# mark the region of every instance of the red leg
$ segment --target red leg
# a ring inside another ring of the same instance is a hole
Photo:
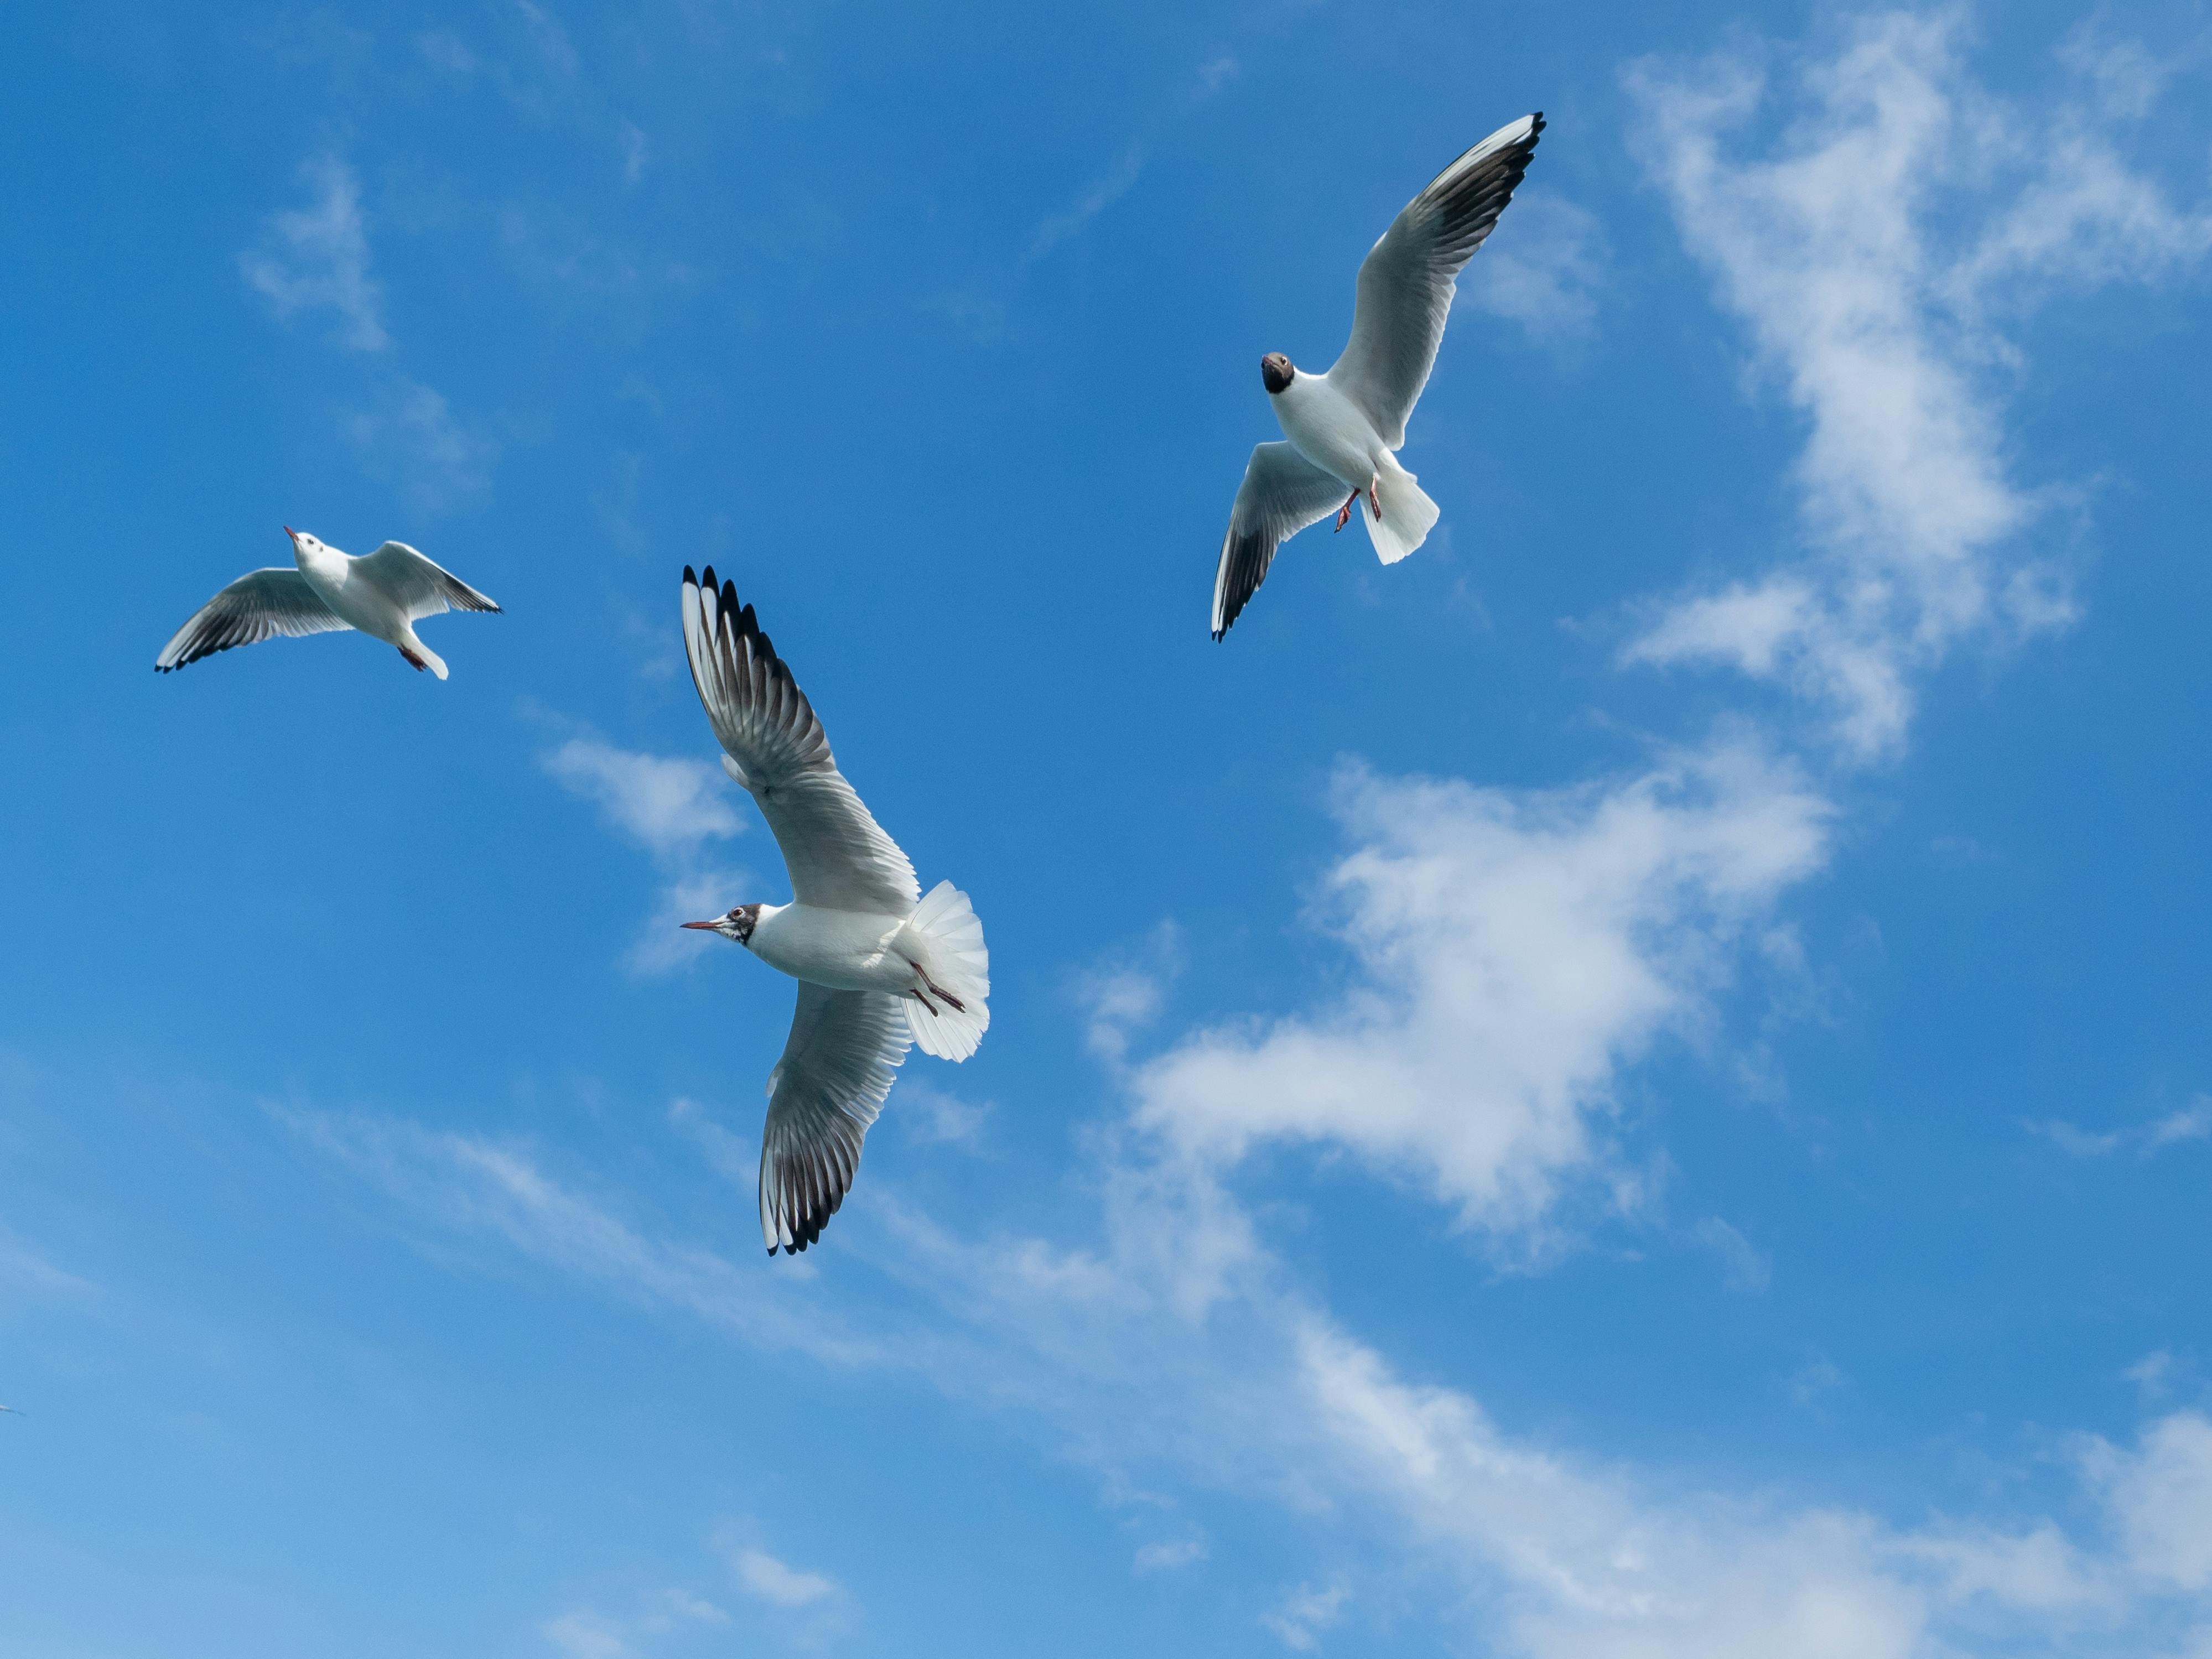
[[[1340,507],[1336,519],[1335,530],[1340,532],[1348,521],[1353,507],[1358,499],[1360,491],[1354,490],[1346,499],[1344,504]]]

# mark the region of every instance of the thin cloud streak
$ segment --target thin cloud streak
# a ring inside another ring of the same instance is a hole
[[[307,208],[282,211],[271,218],[263,247],[238,255],[240,270],[250,286],[267,300],[281,321],[300,313],[328,309],[337,318],[337,343],[354,351],[381,352],[392,344],[382,319],[382,286],[371,276],[369,246],[358,180],[351,167],[334,155],[304,162],[300,172],[315,198]]]
[[[1796,470],[1810,558],[1664,607],[1623,653],[1631,664],[1725,664],[1756,678],[1778,678],[1825,710],[1843,752],[1863,763],[1896,754],[1912,714],[1912,681],[1963,638],[2000,632],[2022,637],[2069,624],[2075,610],[2061,569],[2027,543],[2051,496],[2013,477],[1990,368],[2021,361],[1990,321],[1998,304],[2121,279],[2158,280],[2198,263],[2212,244],[2212,216],[2172,207],[2161,186],[2127,166],[2114,147],[2112,111],[2069,100],[2051,112],[2011,106],[1972,82],[1964,64],[1965,13],[1948,9],[1857,19],[1835,58],[1803,65],[1783,136],[1763,151],[1734,153],[1760,112],[1782,100],[1753,55],[1722,54],[1692,64],[1642,62],[1625,77],[1645,123],[1638,153],[1673,210],[1686,247],[1713,274],[1723,303],[1750,329],[1759,377],[1778,385],[1807,422],[1807,446]]]

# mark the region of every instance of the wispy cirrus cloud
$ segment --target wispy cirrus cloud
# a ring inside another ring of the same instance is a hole
[[[1090,182],[1067,207],[1041,222],[1021,262],[1024,266],[1035,263],[1076,235],[1133,188],[1145,170],[1161,131],[1176,119],[1209,100],[1242,72],[1235,55],[1220,52],[1206,60],[1166,112],[1152,119],[1105,170]]]
[[[1509,216],[1470,264],[1459,283],[1460,304],[1517,325],[1539,343],[1571,346],[1593,333],[1611,255],[1602,222],[1587,209],[1540,185],[1517,191]]]
[[[398,483],[416,511],[429,514],[441,514],[478,500],[489,492],[500,445],[456,419],[445,397],[432,387],[396,374],[383,380],[369,404],[346,417],[345,434],[360,453],[367,471]]]
[[[690,963],[713,939],[712,935],[683,930],[681,923],[717,915],[728,908],[742,876],[708,856],[708,847],[739,835],[745,825],[728,798],[729,785],[718,769],[702,761],[624,750],[589,734],[572,737],[539,757],[542,769],[572,794],[593,803],[611,828],[651,855],[663,872],[659,900],[624,958],[631,971],[649,976]]]
[[[2021,360],[1992,319],[2049,293],[2121,280],[2157,280],[2199,264],[2212,243],[2212,215],[2174,205],[2166,187],[2125,161],[2117,144],[2130,114],[2106,97],[2030,110],[1992,95],[1967,73],[1962,10],[1883,14],[1852,21],[1837,56],[1802,64],[1792,100],[1748,53],[1727,52],[1690,64],[1645,61],[1626,76],[1645,125],[1640,149],[1693,255],[1713,273],[1723,303],[1749,328],[1759,380],[1778,386],[1807,426],[1797,471],[1808,552],[1766,574],[1679,599],[1662,608],[1624,654],[1632,663],[1718,663],[1790,685],[1826,710],[1843,749],[1862,760],[1895,752],[1911,714],[1914,679],[1964,637],[1998,630],[2027,635],[2065,624],[2075,611],[2061,568],[2026,536],[2047,514],[2050,490],[2020,482],[2002,435],[2000,374]],[[1778,139],[1746,143],[1762,113],[1781,105],[1787,117]],[[2109,52],[2075,68],[2092,80],[2129,72]],[[2134,114],[2148,110],[2157,91],[2140,76]]]
[[[385,321],[385,286],[373,275],[368,223],[357,174],[342,158],[329,154],[304,163],[301,172],[314,197],[308,207],[279,212],[270,219],[261,246],[237,256],[246,284],[266,299],[280,320],[327,311],[337,319],[333,342],[351,352],[392,353],[395,342]],[[444,394],[396,369],[370,374],[362,404],[340,417],[341,428],[368,473],[399,485],[413,511],[434,516],[466,504],[487,494],[500,445],[457,417]]]
[[[2125,1151],[2146,1158],[2175,1146],[2212,1139],[2212,1097],[2200,1096],[2185,1107],[2144,1123],[2099,1132],[2086,1131],[2069,1122],[2055,1119],[2027,1123],[2024,1127],[2075,1158],[2099,1158]]]
[[[336,319],[335,342],[352,350],[381,352],[392,343],[383,319],[383,289],[371,273],[369,246],[357,174],[336,155],[324,155],[305,162],[300,171],[313,198],[307,207],[278,212],[270,220],[262,246],[238,255],[239,268],[250,287],[267,300],[279,319],[288,321],[301,313],[330,312]]]

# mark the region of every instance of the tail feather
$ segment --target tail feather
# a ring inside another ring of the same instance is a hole
[[[425,645],[410,631],[399,646],[402,655],[418,668],[427,667],[440,681],[448,679],[448,670],[445,660]]]
[[[963,1006],[957,1007],[933,995],[935,1013],[909,997],[904,1004],[908,1024],[917,1045],[928,1054],[952,1060],[963,1060],[975,1051],[988,1024],[988,956],[980,921],[975,915],[967,895],[943,881],[921,900],[899,935],[897,945],[934,985]]]
[[[1381,507],[1380,520],[1366,501],[1360,502],[1360,516],[1366,523],[1372,544],[1380,561],[1386,565],[1395,563],[1419,547],[1440,517],[1440,510],[1419,486],[1414,475],[1394,465],[1381,471],[1376,480],[1376,494]]]

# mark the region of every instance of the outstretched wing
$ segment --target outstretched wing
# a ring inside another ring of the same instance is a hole
[[[1264,580],[1279,543],[1338,507],[1349,491],[1345,483],[1307,460],[1286,441],[1255,446],[1235,502],[1219,557],[1212,602],[1211,628],[1213,639],[1219,641]]]
[[[501,608],[489,598],[456,578],[410,545],[389,540],[374,552],[356,561],[353,573],[392,599],[410,623],[451,609],[498,613]]]
[[[1328,374],[1362,408],[1391,449],[1403,445],[1406,422],[1431,372],[1461,270],[1493,228],[1525,173],[1545,123],[1538,112],[1500,129],[1456,159],[1401,211],[1362,264],[1358,284],[1355,322],[1348,345]]]
[[[821,724],[748,605],[740,606],[732,582],[717,586],[711,566],[702,581],[686,566],[683,587],[683,632],[696,689],[727,759],[725,766],[757,800],[784,855],[794,896],[801,903],[904,917],[914,909],[921,893],[911,863],[875,821],[837,768]]]
[[[294,637],[349,629],[351,625],[332,612],[297,568],[273,567],[253,571],[227,586],[200,608],[164,647],[155,665],[158,672],[170,672],[221,651],[280,636]]]
[[[840,1206],[855,1178],[866,1132],[876,1119],[912,1039],[900,1000],[886,993],[835,990],[801,981],[792,1028],[782,1058],[768,1079],[770,1103],[763,1133],[759,1193],[763,1234],[769,1251],[800,1252],[816,1239]]]

